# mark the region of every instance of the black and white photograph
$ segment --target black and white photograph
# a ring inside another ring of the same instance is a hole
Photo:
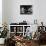
[[[20,5],[20,14],[32,14],[32,5]]]

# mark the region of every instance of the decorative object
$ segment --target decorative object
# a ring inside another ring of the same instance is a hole
[[[32,14],[32,5],[20,5],[20,14]]]
[[[8,30],[7,28],[7,24],[5,22],[3,26],[3,31],[1,33],[0,38],[6,38]]]
[[[7,24],[5,22],[3,25],[3,31],[0,31],[0,44],[4,44],[4,41],[7,36],[8,31],[7,26]]]
[[[0,38],[0,44],[4,44],[4,42],[5,38]]]
[[[29,29],[31,28],[29,27],[27,27],[26,32],[26,37],[28,40],[32,39],[32,31],[31,33]]]
[[[34,22],[34,24],[37,24],[37,19],[35,19]]]

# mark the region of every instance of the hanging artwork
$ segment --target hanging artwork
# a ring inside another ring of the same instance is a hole
[[[33,9],[32,11],[32,5],[20,5],[20,14],[32,14]]]

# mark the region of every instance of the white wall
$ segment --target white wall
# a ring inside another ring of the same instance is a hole
[[[7,2],[6,1],[8,0],[2,0],[2,21],[3,23],[6,22],[8,23],[8,19],[6,18],[8,18],[7,15]]]
[[[2,0],[0,0],[0,27],[2,27]]]
[[[23,22],[21,21],[26,20],[28,23],[32,24],[30,23],[34,23],[34,19],[37,19],[39,25],[42,20],[44,23],[46,23],[46,7],[45,3],[46,5],[46,0],[4,0],[5,4],[4,2],[4,16],[3,17],[4,19],[2,19],[8,23],[19,22]],[[21,15],[20,12],[20,5],[32,5],[33,6],[32,10],[33,8],[33,14],[31,15]],[[5,17],[6,17],[7,18],[5,18]],[[45,24],[45,25],[46,25],[46,24]]]
[[[39,20],[44,22],[44,25],[46,25],[46,0],[39,0]]]
[[[37,19],[38,14],[39,16],[38,9],[38,0],[7,0],[7,13],[8,19],[10,23],[13,22],[23,22],[21,21],[25,20],[30,23],[34,22],[34,19]],[[20,12],[20,5],[32,5],[33,6],[32,10],[33,8],[33,14],[31,15],[21,15]]]

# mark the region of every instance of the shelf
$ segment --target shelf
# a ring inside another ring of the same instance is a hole
[[[19,34],[17,35],[22,34],[22,36],[25,36],[26,32],[26,28],[32,26],[30,25],[9,25],[10,29],[10,33],[15,33]],[[13,31],[15,30],[16,32]],[[13,32],[11,32],[12,30]],[[20,32],[20,30],[21,30],[21,31]]]
[[[9,32],[12,33],[16,33],[14,32]]]
[[[8,25],[11,26],[32,26],[30,25]]]
[[[18,33],[24,33],[22,32],[15,32]],[[16,33],[14,32],[9,32],[12,33]]]
[[[22,32],[15,32],[18,33],[24,33]]]

